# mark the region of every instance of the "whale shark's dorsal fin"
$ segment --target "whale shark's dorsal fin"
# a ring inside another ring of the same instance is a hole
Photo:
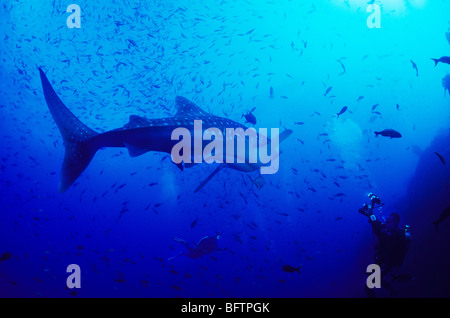
[[[175,117],[180,116],[187,116],[191,117],[196,115],[205,116],[211,116],[210,114],[204,111],[198,106],[192,102],[185,98],[180,96],[177,96],[175,100],[177,111]]]
[[[124,126],[126,129],[131,129],[135,128],[146,127],[151,126],[151,121],[148,119],[147,118],[135,115],[131,115],[129,118],[129,122]]]

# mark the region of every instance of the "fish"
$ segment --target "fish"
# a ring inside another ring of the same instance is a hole
[[[339,111],[341,112],[337,113],[338,119],[339,117],[339,116],[343,114],[347,111],[348,107],[346,106],[345,106]]]
[[[339,75],[342,75],[346,73],[346,69],[343,63],[339,60],[336,61],[341,65],[341,66],[343,70]]]
[[[300,270],[302,266],[300,266],[296,268],[290,265],[285,265],[281,268],[284,272],[288,273],[292,273],[296,272],[300,273]]]
[[[180,287],[177,285],[172,285],[169,287],[175,290],[180,291],[182,290],[181,287]]]
[[[435,221],[431,223],[435,225],[436,231],[438,228],[439,224],[446,220],[450,215],[450,205],[443,210],[436,221]]]
[[[179,140],[172,140],[171,136],[174,129],[182,127],[193,132],[194,128],[194,120],[202,120],[204,127],[216,127],[225,133],[226,128],[240,128],[246,130],[248,128],[230,119],[216,116],[205,112],[198,106],[184,97],[178,96],[174,99],[178,111],[173,117],[150,119],[135,115],[131,115],[128,122],[124,127],[100,133],[93,130],[84,124],[65,106],[56,93],[42,69],[39,68],[40,77],[46,102],[52,116],[58,127],[64,141],[65,149],[65,154],[62,166],[58,188],[59,192],[67,191],[88,166],[97,151],[104,147],[127,148],[130,156],[134,158],[150,151],[160,152],[171,154],[173,148]],[[224,162],[219,164],[219,168],[225,167],[244,172],[250,172],[255,171],[262,167],[263,163],[238,163],[236,159],[238,151],[234,151],[234,159],[233,163]],[[286,129],[278,135],[280,143],[291,135],[293,130]],[[191,167],[196,164],[185,164],[177,163],[177,167],[181,170]],[[267,144],[271,143],[268,137]]]
[[[258,177],[253,180],[250,177],[250,179],[254,185],[255,185],[257,189],[261,189],[265,184],[266,183],[264,178],[260,175]]]
[[[113,280],[116,282],[121,283],[126,283],[126,280],[122,278],[118,278]]]
[[[44,283],[42,280],[36,277],[33,277],[34,280],[42,284],[43,283]]]
[[[375,132],[376,138],[379,135],[386,137],[395,138],[400,138],[403,136],[400,133],[392,129],[385,129],[385,130],[377,132]]]
[[[4,252],[1,256],[0,258],[0,262],[3,262],[12,258],[13,255],[9,252]]]
[[[128,39],[129,45],[130,48],[130,44],[135,47],[138,47],[135,41],[131,39]]]
[[[364,96],[359,96],[357,100],[357,102],[358,102],[363,99],[364,99]]]
[[[431,58],[431,61],[432,59],[435,63],[435,66],[437,66],[439,62],[443,63],[448,64],[450,65],[450,57],[448,56],[442,56],[441,58],[437,59]]]
[[[326,95],[331,91],[333,87],[331,87],[331,86],[327,88],[325,93],[324,96],[328,96]]]
[[[190,226],[192,230],[194,227],[195,227],[199,219],[198,218],[196,219],[192,222]]]
[[[416,63],[414,61],[410,60],[411,63],[413,68],[416,72],[416,76],[418,77],[418,69]]]
[[[445,158],[444,160],[443,156],[436,152],[434,152],[445,166],[446,165]]]

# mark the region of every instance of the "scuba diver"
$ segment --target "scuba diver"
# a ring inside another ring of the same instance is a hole
[[[218,232],[215,236],[207,236],[201,239],[198,243],[191,247],[190,243],[180,238],[174,236],[173,239],[177,242],[182,244],[186,246],[188,252],[182,252],[168,259],[169,260],[173,259],[178,256],[184,255],[192,259],[195,259],[210,254],[215,251],[224,251],[228,248],[220,249],[217,243],[220,236]]]
[[[377,195],[369,193],[370,204],[365,204],[359,210],[360,213],[368,217],[374,234],[376,238],[374,263],[380,266],[382,281],[382,286],[388,290],[392,295],[396,292],[386,280],[387,274],[391,274],[393,281],[400,277],[409,276],[412,280],[412,277],[406,274],[394,275],[393,272],[397,272],[402,264],[406,255],[411,238],[410,228],[407,224],[402,228],[399,227],[400,221],[400,216],[396,213],[391,213],[387,219],[383,222],[377,219],[374,213],[374,208],[383,206],[384,204]],[[374,290],[366,288],[367,296],[374,296]]]

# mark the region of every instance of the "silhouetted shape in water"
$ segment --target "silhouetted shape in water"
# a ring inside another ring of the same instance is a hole
[[[39,69],[44,95],[51,114],[57,125],[64,141],[65,147],[65,155],[62,168],[59,186],[59,191],[64,192],[70,187],[86,168],[98,150],[103,147],[123,147],[127,148],[131,157],[139,156],[150,151],[164,152],[171,155],[172,149],[179,141],[171,138],[174,129],[184,127],[194,137],[194,120],[202,120],[203,124],[202,129],[214,127],[222,131],[225,136],[225,128],[240,128],[247,130],[245,126],[226,118],[217,117],[206,112],[190,101],[183,97],[177,96],[175,102],[178,109],[175,116],[166,118],[149,119],[131,114],[129,121],[124,127],[102,133],[98,133],[83,124],[74,114],[70,112],[57,95],[43,71]],[[259,163],[237,163],[237,151],[235,151],[233,163],[220,163],[226,167],[244,172],[251,172],[259,169],[265,164]],[[279,137],[279,143],[291,134],[293,130],[284,130]],[[186,167],[190,167],[195,164],[187,164],[183,165],[180,163],[176,165],[182,170]]]
[[[403,136],[400,133],[392,129],[386,129],[384,130],[379,132],[375,132],[376,138],[379,135],[386,137],[395,138],[400,138]]]
[[[432,223],[435,225],[436,230],[438,229],[438,225],[447,219],[450,215],[450,205],[449,205],[442,211],[438,219]]]
[[[381,285],[389,291],[392,295],[396,292],[386,280],[386,275],[394,269],[398,269],[402,264],[408,250],[408,246],[411,239],[410,235],[406,235],[405,231],[399,228],[398,226],[400,218],[397,213],[392,213],[387,219],[385,223],[382,223],[378,220],[373,221],[373,219],[369,217],[369,222],[371,223],[373,232],[377,238],[377,242],[375,246],[376,251],[374,263],[379,265],[381,267],[382,279]]]
[[[188,251],[186,252],[182,252],[168,259],[169,260],[173,259],[178,256],[183,255],[193,259],[199,258],[212,253],[215,251],[223,251],[227,250],[226,248],[222,249],[218,248],[218,240],[220,237],[219,233],[214,236],[207,236],[201,239],[198,243],[191,247],[189,242],[177,237],[172,237],[175,241],[184,245],[185,245]]]
[[[284,272],[288,273],[292,273],[296,272],[300,273],[300,270],[302,266],[300,266],[296,268],[290,265],[285,265],[281,268]]]
[[[339,75],[339,76],[344,74],[346,73],[346,69],[344,63],[343,65],[342,61],[338,60],[337,61],[341,66],[343,70]]]
[[[4,252],[1,256],[0,258],[0,262],[3,262],[10,259],[12,256],[12,254],[8,252]]]
[[[445,32],[447,33],[445,34],[447,39],[450,45],[450,31],[447,31],[449,32]]]
[[[396,275],[395,275],[391,273],[392,281],[393,282],[397,281],[402,282],[409,282],[415,279],[412,275],[408,273],[404,273]]]
[[[444,56],[438,59],[431,58],[435,63],[435,65],[436,67],[439,62],[447,64],[450,64],[450,57],[446,56]]]
[[[257,121],[255,116],[254,116],[252,112],[256,109],[254,107],[251,111],[246,114],[243,114],[241,118],[244,117],[245,117],[246,121],[246,124],[249,123],[253,125],[256,125]]]
[[[410,60],[410,61],[412,64],[413,69],[416,71],[416,75],[418,78],[418,69],[416,63],[414,61]]]
[[[445,159],[438,153],[436,152],[434,152],[438,157],[443,164],[446,165]]]
[[[261,189],[265,184],[266,182],[264,178],[260,175],[258,177],[253,180],[249,175],[249,177],[251,181],[256,187],[257,189]]]
[[[444,97],[446,96],[446,92],[448,91],[450,95],[450,74],[447,74],[442,80],[442,84],[444,88]]]
[[[347,111],[348,107],[346,106],[345,106],[339,111],[341,112],[337,113],[338,119],[339,117],[339,116],[343,114]]]
[[[400,220],[400,216],[396,213],[391,213],[384,223],[378,220],[374,213],[373,214],[374,207],[384,205],[384,204],[379,197],[370,193],[369,195],[371,202],[369,205],[365,204],[357,211],[367,217],[372,228],[373,233],[376,237],[375,246],[375,251],[374,264],[380,265],[382,278],[381,286],[389,291],[392,296],[395,292],[390,283],[386,281],[386,275],[399,268],[403,263],[405,257],[408,250],[411,239],[410,227],[405,225],[403,229],[399,228]],[[375,297],[375,291],[365,286],[365,289],[368,297]]]

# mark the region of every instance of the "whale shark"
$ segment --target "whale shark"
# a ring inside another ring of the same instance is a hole
[[[177,96],[175,99],[176,113],[173,117],[151,119],[135,115],[131,115],[127,124],[120,128],[104,132],[97,132],[85,125],[68,109],[58,96],[42,69],[39,67],[39,71],[45,99],[50,112],[62,136],[65,147],[65,154],[61,170],[58,190],[65,193],[88,166],[97,151],[101,148],[111,147],[126,148],[129,153],[130,157],[137,157],[151,151],[170,154],[173,148],[178,141],[171,138],[173,130],[182,126],[190,131],[194,131],[194,120],[201,120],[204,127],[216,127],[224,132],[227,128],[237,128],[248,129],[245,126],[230,119],[216,116],[206,112],[185,97]],[[258,170],[264,164],[260,162],[252,163],[246,161],[242,162],[236,161],[231,163],[223,161],[193,192],[197,192],[202,188],[223,168],[229,168],[243,172],[250,172]],[[291,129],[286,129],[278,135],[280,143],[293,133]],[[175,163],[181,169],[193,167],[194,163]],[[271,139],[267,138],[267,144]]]

